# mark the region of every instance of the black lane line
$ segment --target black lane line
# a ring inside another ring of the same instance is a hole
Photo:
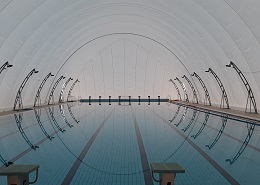
[[[154,113],[155,114],[166,123],[172,128],[182,137],[196,150],[219,172],[230,184],[235,185],[239,185],[239,183],[226,171],[206,153],[192,141],[184,134],[172,125],[166,120],[158,114],[157,113],[153,111]]]
[[[145,182],[145,185],[153,185],[153,182],[151,172],[150,170],[148,161],[144,146],[140,131],[137,122],[136,117],[134,113],[132,107],[131,109],[134,122],[135,130],[138,143],[139,150],[141,158],[142,165],[144,178]]]
[[[66,185],[70,184],[74,177],[83,160],[85,157],[91,146],[95,140],[100,131],[103,127],[106,122],[110,117],[115,109],[113,109],[110,113],[100,125],[92,136],[79,155],[69,171],[66,176],[62,183],[62,185]]]

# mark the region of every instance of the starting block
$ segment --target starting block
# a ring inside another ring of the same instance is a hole
[[[152,173],[152,177],[154,181],[159,182],[159,185],[174,185],[174,181],[176,176],[176,173],[185,173],[185,170],[180,166],[176,163],[152,163],[150,164]],[[159,180],[155,179],[154,174],[155,173],[159,173]]]
[[[0,176],[7,176],[8,185],[25,185],[34,184],[38,179],[38,171],[39,165],[11,165],[5,168],[0,169]],[[29,182],[29,174],[34,171],[36,171],[36,177],[34,181],[33,182]]]

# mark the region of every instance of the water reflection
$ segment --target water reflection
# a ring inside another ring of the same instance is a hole
[[[41,129],[44,134],[48,139],[52,140],[54,137],[50,136],[47,132],[42,124],[40,116],[41,116],[41,109],[34,109],[35,116],[39,126],[40,126]]]
[[[231,165],[236,162],[236,161],[241,155],[244,151],[248,144],[253,134],[255,128],[255,124],[253,124],[247,123],[247,135],[242,145],[234,157],[229,159],[227,159],[225,160],[231,164],[229,165]]]
[[[228,118],[227,116],[223,116],[221,117],[222,121],[222,125],[216,137],[212,143],[213,144],[208,145],[204,145],[210,149],[217,143],[221,136],[226,126],[226,125]]]
[[[61,114],[64,121],[70,128],[74,126],[70,124],[66,118],[64,110],[63,105],[59,105],[59,109]]]
[[[251,138],[253,134],[256,124],[250,123],[246,123],[247,133],[247,135],[244,141],[240,141],[241,137],[239,138],[235,138],[234,136],[227,134],[225,134],[225,135],[234,140],[236,140],[242,143],[242,145],[236,153],[233,158],[226,159],[226,161],[230,163],[230,165],[234,164],[244,151],[248,145]],[[233,118],[229,118],[229,116],[223,113],[221,116],[216,115],[216,116],[221,118],[221,123],[222,121],[221,127],[218,131],[218,132],[215,138],[212,142],[213,143],[205,145],[208,149],[212,149],[216,144],[219,140],[223,134],[227,124],[228,120]],[[209,112],[205,112],[205,118],[199,130],[196,134],[190,136],[193,137],[195,139],[201,134],[206,126],[210,128],[216,130],[210,126],[207,126],[207,123],[209,119],[209,117],[211,113],[208,111]],[[184,128],[181,130],[185,132],[192,124],[193,123],[196,116],[196,109],[193,109],[193,115],[188,125]],[[182,118],[178,124],[175,125],[178,126],[180,122],[182,122],[183,116]],[[255,150],[259,150],[258,149],[253,147],[254,151]],[[178,109],[179,111],[179,106],[181,105],[178,105]],[[244,120],[240,120],[243,122],[244,122]],[[176,117],[176,113],[175,116],[173,117]],[[185,111],[184,114],[185,116]],[[252,149],[252,146],[250,146],[251,147]]]
[[[181,130],[185,132],[187,131],[187,128],[188,130],[190,126],[191,126],[195,119],[197,114],[197,110],[195,109],[193,109],[193,115],[188,125],[183,129]]]
[[[59,125],[54,117],[53,112],[54,114],[54,107],[48,107],[49,113],[53,122],[58,129],[58,130],[62,132],[62,133],[66,131],[67,130],[62,129]],[[47,109],[46,111],[47,115],[48,115]]]
[[[177,124],[173,124],[177,127],[181,124],[184,119],[185,119],[188,107],[186,106],[185,106],[183,115],[182,116],[180,120]]]
[[[189,109],[183,106],[182,114],[178,115],[180,111],[180,105],[172,108],[162,103],[159,107],[151,102],[152,108],[143,109],[137,104],[132,103],[131,107],[120,107],[115,104],[116,109],[110,118],[106,119],[102,116],[107,114],[108,106],[97,109],[95,105],[89,106],[87,102],[83,106],[73,108],[73,104],[67,104],[68,110],[66,110],[66,105],[45,108],[47,114],[39,109],[32,112],[27,112],[22,115],[16,114],[17,127],[12,114],[12,124],[1,124],[1,141],[4,145],[9,147],[6,154],[3,146],[0,157],[2,167],[10,165],[7,159],[16,163],[40,163],[42,172],[40,175],[39,184],[61,184],[70,170],[82,151],[87,151],[86,158],[81,157],[82,163],[71,184],[106,184],[98,179],[109,179],[110,184],[120,181],[120,184],[129,184],[133,182],[121,174],[122,169],[121,164],[124,168],[124,174],[134,180],[134,184],[143,184],[143,170],[139,154],[134,124],[138,124],[141,137],[149,162],[177,162],[189,169],[185,175],[177,178],[178,184],[183,184],[189,180],[197,184],[207,184],[209,178],[214,179],[211,184],[227,184],[224,174],[219,173],[218,168],[238,181],[243,185],[242,179],[250,180],[244,173],[256,174],[247,169],[253,164],[253,171],[259,168],[254,164],[259,161],[258,148],[253,148],[249,141],[253,143],[258,142],[258,134],[257,125],[247,124],[230,121],[226,115],[219,117],[212,115],[209,121],[210,112],[201,113],[199,109]],[[15,145],[16,139],[20,139],[22,132],[27,135],[28,144],[31,148],[24,144],[26,146]],[[63,122],[66,115],[67,120],[75,127],[65,134],[58,133],[69,125]],[[105,127],[100,128],[100,132],[89,146],[88,143],[95,134],[95,129],[104,123],[107,119]],[[136,110],[136,117],[133,121],[127,117],[131,109]],[[168,120],[170,113],[175,114],[172,125]],[[32,149],[33,143],[41,147],[35,153]],[[244,151],[242,156],[250,160],[237,160]],[[199,139],[193,140],[189,136],[193,134],[194,139],[200,135]],[[183,124],[177,128],[173,123]],[[36,123],[27,126],[23,123]],[[51,182],[59,177],[60,181]],[[209,133],[213,136],[209,142]],[[198,165],[203,167],[198,172]],[[251,181],[247,184],[258,184]],[[76,119],[80,119],[81,124],[73,124],[80,122]],[[238,145],[236,150],[231,147]],[[52,142],[47,142],[51,139],[55,136]],[[89,150],[83,150],[88,145]],[[143,117],[143,110],[147,116]],[[198,182],[197,175],[201,175]],[[226,157],[227,153],[233,155]],[[1,123],[5,123],[3,117]],[[239,164],[241,169],[236,168]],[[146,103],[142,105],[148,107]],[[255,181],[260,179],[255,177]],[[17,128],[19,123],[19,132]]]
[[[17,126],[19,130],[19,131],[24,139],[30,147],[34,150],[36,150],[38,147],[39,149],[39,147],[31,143],[31,142],[24,131],[21,125],[23,118],[23,113],[19,113],[17,117],[17,114],[14,114],[15,119],[17,124]]]
[[[76,119],[72,112],[71,107],[72,107],[76,106],[70,103],[68,103],[67,106],[69,112],[73,120],[77,123],[81,122],[80,121]]]
[[[209,118],[210,112],[206,112],[205,114],[205,118],[203,123],[199,130],[196,134],[191,136],[192,137],[195,139],[199,136],[205,127],[207,123]]]
[[[0,155],[0,160],[1,162],[4,166],[8,167],[8,166],[13,164],[13,162],[9,161],[8,163],[7,160],[6,160],[1,156],[3,155]]]
[[[179,104],[177,110],[175,114],[171,120],[169,120],[169,122],[173,122],[176,118],[179,113],[180,109],[181,106]]]

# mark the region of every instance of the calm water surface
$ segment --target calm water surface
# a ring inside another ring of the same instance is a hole
[[[162,103],[140,104],[136,103],[121,105],[115,103],[111,105],[104,103],[100,105],[95,103],[85,104],[66,104],[36,111],[29,111],[22,114],[11,115],[0,117],[0,156],[2,168],[10,161],[16,164],[40,164],[38,184],[42,185],[73,184],[77,185],[82,184],[98,185],[105,184],[117,185],[135,184],[142,185],[151,183],[151,176],[149,164],[153,162],[178,162],[187,172],[176,176],[176,185],[212,184],[236,184],[255,185],[260,184],[260,154],[259,126],[218,117],[205,113],[172,104]],[[6,177],[0,177],[0,184],[7,184]],[[34,180],[34,173],[29,177]]]

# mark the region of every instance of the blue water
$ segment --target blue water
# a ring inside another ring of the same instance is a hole
[[[143,171],[150,170],[143,167],[136,133],[135,120],[140,131],[141,137],[148,163],[157,162],[176,162],[187,171],[182,174],[178,174],[175,181],[177,185],[229,184],[232,180],[244,185],[255,185],[260,184],[260,155],[259,126],[227,119],[181,107],[178,109],[178,105],[163,103],[159,104],[136,103],[121,105],[115,103],[111,105],[94,103],[90,105],[86,103],[81,104],[73,103],[62,107],[54,106],[51,110],[54,120],[52,119],[49,108],[39,110],[37,113],[41,121],[42,127],[38,123],[34,111],[27,111],[20,115],[20,119],[15,119],[14,115],[0,116],[0,155],[6,162],[11,161],[15,164],[40,164],[39,178],[36,184],[45,185],[60,185],[69,174],[73,165],[95,133],[96,136],[84,156],[71,180],[71,184],[86,184],[97,185],[106,184],[117,185],[136,184],[140,185],[145,184]],[[6,177],[0,177],[0,184],[7,184]],[[33,172],[29,179],[34,179]],[[50,140],[48,136],[55,137]],[[4,167],[4,161],[0,164]],[[60,111],[61,107],[64,113]]]

